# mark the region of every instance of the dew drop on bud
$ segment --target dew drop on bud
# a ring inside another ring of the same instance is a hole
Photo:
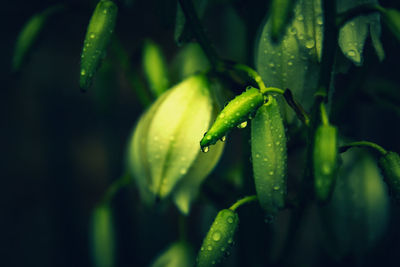
[[[201,151],[205,153],[207,153],[209,150],[209,146],[204,146],[206,147],[201,147]]]
[[[226,140],[226,136],[224,136],[220,138],[220,141],[225,142]]]
[[[246,127],[247,125],[247,121],[245,121],[241,123],[236,127],[242,129]]]

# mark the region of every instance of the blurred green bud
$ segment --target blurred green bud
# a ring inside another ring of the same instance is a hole
[[[189,213],[190,204],[195,198],[200,185],[217,163],[223,149],[223,144],[217,146],[207,154],[201,153],[198,145],[203,133],[207,130],[217,113],[217,107],[212,94],[209,81],[206,75],[200,74],[186,79],[163,94],[141,117],[135,128],[129,148],[128,163],[138,184],[143,200],[152,203],[156,197],[163,199],[172,194],[175,202],[180,210],[185,214]]]
[[[391,151],[389,151],[379,159],[379,166],[382,172],[385,181],[388,185],[389,189],[391,193],[397,201],[400,201],[400,158],[399,154]]]
[[[270,15],[271,19],[271,35],[274,41],[278,41],[280,37],[284,34],[287,24],[289,23],[292,16],[293,8],[294,5],[297,0],[272,0],[271,3],[270,9],[271,11]]]
[[[334,186],[337,172],[338,147],[337,140],[337,130],[335,126],[329,125],[320,125],[317,129],[315,134],[313,154],[313,162],[314,184],[315,193],[318,200],[323,201],[327,201],[333,191]]]
[[[109,205],[102,205],[95,208],[92,215],[90,228],[91,230],[91,236],[90,240],[92,257],[93,263],[95,267],[106,267],[115,266],[115,241],[114,226],[113,221],[112,212]]]
[[[251,129],[251,145],[254,180],[258,199],[261,205],[269,219],[284,207],[287,188],[286,182],[287,164],[286,138],[285,131],[277,100],[273,97],[269,95],[268,102],[258,109],[255,117],[252,122]]]
[[[400,43],[400,12],[399,10],[387,8],[381,13],[383,17],[383,19],[385,23],[388,27],[392,33],[397,39]]]
[[[238,226],[239,220],[237,213],[229,209],[222,209],[217,215],[209,231],[204,239],[200,250],[198,253],[196,263],[197,261],[197,267],[205,267],[214,266],[222,261],[226,257],[230,255],[231,251],[234,241],[234,236],[236,232]]]
[[[380,39],[381,30],[380,21],[380,14],[371,14],[366,16],[359,16],[348,22],[340,29],[338,43],[339,41],[339,46],[345,57],[352,61],[357,66],[361,66],[363,62],[363,52],[365,43],[369,34],[371,36],[371,40],[374,47],[380,60],[384,60],[384,53]],[[378,0],[337,0],[337,12],[344,12],[352,8],[354,8],[362,4],[377,4]]]
[[[142,55],[143,53],[142,63],[145,76],[149,85],[150,89],[154,96],[158,97],[168,89],[169,84],[168,73],[166,64],[164,56],[160,47],[155,43],[149,40],[144,43],[143,51]]]
[[[111,39],[116,22],[118,9],[115,3],[109,0],[101,0],[97,5],[90,20],[87,30],[82,51],[81,57],[80,80],[80,85],[81,89],[85,90],[91,85],[93,77],[100,65],[104,57],[105,57],[106,49]]]
[[[325,245],[334,257],[339,259],[349,254],[354,254],[361,257],[376,245],[387,229],[389,218],[389,199],[385,184],[382,180],[377,163],[367,154],[363,154],[352,151],[349,151],[343,154],[343,164],[340,169],[333,194],[330,202],[326,205],[319,208],[322,212],[322,217],[327,235],[327,239]]]
[[[194,257],[194,253],[189,243],[182,242],[176,242],[172,244],[164,251],[158,256],[150,266],[153,267],[193,267],[195,262]]]
[[[45,24],[49,17],[64,8],[62,5],[57,5],[49,8],[40,13],[33,15],[26,23],[23,27],[18,36],[15,46],[12,62],[12,67],[13,71],[18,71],[25,59],[27,54],[34,44],[43,28]]]
[[[215,144],[218,140],[223,138],[231,129],[237,126],[243,128],[247,126],[247,121],[257,110],[264,102],[264,97],[259,90],[253,87],[249,86],[246,91],[239,95],[229,102],[225,107],[220,113],[211,127],[204,135],[200,142],[202,149],[208,149],[208,146]]]
[[[255,59],[256,68],[263,80],[267,82],[269,86],[280,88],[290,88],[294,96],[303,106],[306,110],[310,108],[318,81],[322,49],[323,31],[323,15],[321,5],[321,0],[298,0],[294,7],[293,18],[286,28],[280,41],[276,43],[273,39],[273,33],[274,17],[270,17],[262,27],[256,50]],[[287,118],[291,121],[295,114],[287,107],[284,108],[285,112],[291,114]]]

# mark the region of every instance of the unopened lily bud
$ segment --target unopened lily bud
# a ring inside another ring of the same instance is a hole
[[[95,267],[106,267],[115,265],[115,242],[114,227],[112,213],[111,209],[109,205],[102,205],[95,208],[92,215],[91,223],[90,227],[91,231],[91,250],[93,263]]]
[[[200,250],[197,257],[197,267],[206,267],[213,266],[221,262],[225,257],[230,255],[234,241],[234,237],[239,223],[239,219],[237,213],[229,209],[222,209],[217,215],[209,231],[204,239]]]
[[[313,157],[313,161],[314,183],[315,194],[318,200],[322,201],[326,201],[330,196],[333,191],[334,186],[336,178],[337,166],[338,149],[337,140],[337,130],[335,126],[329,125],[320,125],[316,131],[314,143]]]
[[[193,267],[194,263],[194,253],[190,244],[180,241],[182,242],[176,242],[172,244],[164,251],[158,256],[150,266],[153,267]]]
[[[387,183],[390,191],[394,198],[399,201],[400,199],[400,155],[394,152],[390,151],[383,156],[379,159],[379,166],[381,170],[384,177],[385,182]]]
[[[209,127],[216,115],[216,105],[211,94],[210,84],[206,75],[199,74],[186,79],[163,94],[141,117],[135,129],[129,148],[129,164],[138,184],[143,199],[147,202],[151,202],[156,198],[164,199],[172,193],[175,202],[180,210],[185,214],[189,212],[190,203],[193,201],[202,182],[216,164],[222,152],[223,144],[217,147],[206,154],[200,151],[198,143],[204,133]]]
[[[204,148],[214,144],[220,139],[224,137],[231,129],[238,126],[244,128],[247,124],[247,120],[249,120],[249,116],[254,115],[257,110],[264,102],[264,97],[259,90],[253,87],[249,86],[246,91],[236,97],[228,103],[218,116],[212,126],[205,134],[200,143],[201,147]]]

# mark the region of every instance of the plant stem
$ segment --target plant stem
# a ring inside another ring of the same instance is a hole
[[[117,192],[122,188],[129,184],[132,180],[128,172],[127,172],[124,174],[118,179],[111,184],[108,188],[103,197],[101,201],[101,203],[105,204],[109,203]]]
[[[340,147],[339,150],[340,153],[346,152],[349,149],[355,147],[368,147],[373,149],[383,155],[387,154],[387,152],[384,148],[379,145],[372,142],[366,141],[358,141],[356,142],[352,142]]]
[[[292,93],[290,89],[287,88],[284,92],[284,94],[283,95],[287,103],[295,112],[298,118],[307,126],[309,126],[310,122],[310,120],[309,116],[302,106],[296,101],[295,100]]]
[[[363,4],[348,10],[339,14],[337,14],[336,21],[336,27],[339,29],[345,24],[349,21],[359,16],[364,15],[368,15],[372,13],[380,12],[380,13],[384,12],[384,8],[377,4]]]
[[[243,198],[239,200],[235,203],[229,208],[230,210],[234,211],[242,205],[245,204],[253,202],[257,200],[257,196],[255,195],[251,195],[253,196],[248,196]]]
[[[218,68],[220,61],[215,49],[206,35],[202,26],[199,18],[196,12],[192,0],[179,0],[180,5],[185,16],[186,20],[190,27],[192,29],[196,39],[199,43],[211,64],[212,68]]]
[[[321,120],[324,126],[325,125],[329,125],[329,121],[327,112],[325,106],[325,104],[323,103],[320,104],[321,116]]]

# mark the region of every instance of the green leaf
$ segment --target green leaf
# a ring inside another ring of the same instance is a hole
[[[90,87],[92,80],[104,57],[105,57],[106,49],[111,39],[116,22],[118,9],[114,2],[109,0],[101,0],[97,5],[90,20],[87,30],[82,51],[81,57],[80,86],[83,91]]]
[[[151,91],[155,97],[159,96],[168,89],[169,85],[169,77],[167,68],[164,56],[160,47],[155,43],[149,40],[147,40],[144,44],[142,53],[143,57],[142,62],[144,73],[148,83]]]
[[[222,209],[217,215],[209,231],[204,239],[200,250],[197,256],[196,263],[197,261],[197,267],[207,267],[214,266],[222,261],[225,257],[230,255],[231,251],[234,241],[234,237],[239,223],[239,219],[237,213],[231,210],[227,209]]]
[[[254,180],[258,199],[261,206],[269,217],[274,216],[278,211],[284,207],[287,188],[286,182],[287,170],[287,164],[286,137],[282,117],[281,117],[278,104],[274,97],[269,96],[268,102],[258,109],[255,117],[252,122],[251,129],[251,148]]]
[[[346,23],[339,31],[339,46],[345,56],[357,66],[361,66],[363,62],[363,51],[366,39],[369,33],[370,33],[373,45],[380,60],[383,60],[384,56],[384,52],[379,39],[381,30],[380,23],[380,17],[378,13],[365,16],[360,16]],[[337,12],[343,12],[362,4],[373,4],[377,3],[377,0],[356,0],[352,1],[344,0],[339,0],[337,3]]]
[[[28,53],[31,49],[36,41],[38,37],[45,25],[49,17],[60,11],[65,8],[61,5],[56,5],[46,9],[42,12],[34,15],[29,19],[23,27],[19,34],[16,42],[13,56],[12,61],[12,67],[13,71],[19,71]]]
[[[190,244],[180,241],[182,242],[176,242],[172,244],[164,251],[158,256],[150,266],[153,267],[194,267],[194,253],[192,248]]]
[[[92,215],[91,224],[91,249],[93,262],[95,267],[107,267],[115,265],[115,241],[114,226],[111,208],[107,205],[102,205],[95,208]]]
[[[272,22],[270,17],[262,28],[261,35],[258,42],[255,61],[257,70],[265,82],[266,86],[270,86],[280,88],[290,88],[296,98],[306,109],[310,109],[313,99],[313,95],[316,89],[319,75],[322,45],[323,31],[323,18],[320,0],[299,0],[295,6],[294,17],[292,21],[286,30],[284,35],[279,43],[275,44],[272,39]],[[294,115],[292,112],[288,119],[292,120]],[[287,113],[290,108],[286,108]]]
[[[400,155],[394,152],[390,151],[385,155],[380,157],[379,162],[379,166],[381,170],[386,183],[387,183],[390,191],[393,197],[398,201],[400,200]]]
[[[385,9],[382,13],[384,22],[388,27],[392,33],[397,39],[400,43],[400,11],[393,9],[387,8],[389,9]]]

